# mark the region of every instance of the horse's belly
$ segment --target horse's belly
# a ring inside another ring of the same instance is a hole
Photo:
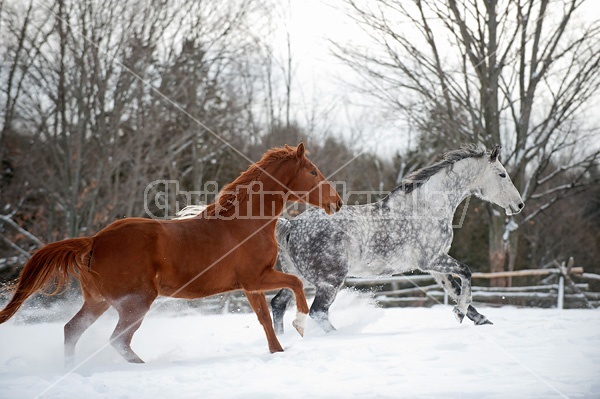
[[[219,293],[239,289],[238,279],[236,275],[236,268],[226,259],[219,259],[222,251],[203,251],[201,245],[199,249],[191,249],[186,252],[173,253],[170,258],[161,263],[156,274],[160,295],[191,299],[209,296]],[[229,255],[233,258],[237,254],[233,253]]]
[[[159,294],[161,295],[189,299],[202,298],[220,293],[232,291],[240,289],[233,268],[220,268],[218,266],[205,271],[195,272],[187,271],[183,272],[180,270],[176,273],[166,273],[158,276],[159,280]]]
[[[414,260],[404,256],[395,256],[388,259],[381,259],[376,257],[370,258],[357,259],[350,262],[349,276],[362,277],[372,277],[396,274],[416,269]]]

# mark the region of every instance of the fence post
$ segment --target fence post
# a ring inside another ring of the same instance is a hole
[[[559,309],[563,309],[564,307],[564,275],[561,273],[559,277],[558,290],[558,299],[557,308]]]

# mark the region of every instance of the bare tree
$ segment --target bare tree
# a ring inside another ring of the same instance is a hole
[[[523,218],[507,218],[489,206],[490,227],[489,252],[492,271],[513,269],[516,250],[516,225],[533,219],[581,185],[591,183],[585,177],[600,158],[600,151],[590,138],[598,128],[584,118],[592,97],[600,92],[600,20],[583,20],[580,11],[585,1],[565,0],[559,2],[524,0],[497,1],[417,0],[409,2],[397,0],[379,0],[366,2],[347,0],[350,15],[369,35],[372,45],[367,48],[337,44],[335,54],[360,75],[364,91],[382,101],[391,110],[399,112],[421,131],[421,145],[437,150],[452,148],[466,142],[482,143],[488,146],[502,144],[504,161],[525,201],[536,199],[536,208],[527,207]],[[549,166],[558,155],[569,161],[554,169]],[[562,183],[560,177],[567,174],[573,178],[568,184]]]
[[[239,88],[238,69],[242,59],[252,53],[253,40],[247,38],[248,16],[258,7],[254,1],[194,2],[152,2],[101,0],[30,2],[8,1],[1,3],[0,16],[2,34],[0,68],[0,148],[5,151],[8,136],[25,138],[30,147],[23,154],[23,142],[15,139],[10,161],[18,164],[21,181],[13,180],[0,195],[1,200],[13,203],[19,199],[8,192],[32,192],[44,214],[37,217],[37,236],[47,241],[96,231],[116,218],[144,214],[144,190],[154,179],[182,179],[183,189],[198,189],[202,179],[230,180],[237,167],[224,167],[226,163],[240,163],[239,155],[224,149],[224,141],[239,145],[246,134],[246,116],[241,110],[246,94]],[[2,211],[18,220],[34,197],[25,195],[25,204],[16,214],[13,207]],[[11,223],[3,219],[3,226]]]
[[[294,56],[293,45],[294,40],[289,26],[292,16],[292,8],[290,2],[280,2],[269,0],[262,0],[263,12],[248,33],[255,39],[257,53],[253,67],[253,73],[261,75],[260,86],[256,92],[262,98],[263,108],[259,114],[265,122],[269,134],[297,128],[294,113],[292,107],[297,85],[295,73],[298,67],[298,59]]]

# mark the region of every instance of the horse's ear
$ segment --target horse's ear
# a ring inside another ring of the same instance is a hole
[[[500,155],[500,150],[501,148],[498,144],[492,151],[490,155],[490,162],[494,162],[494,161],[498,160],[498,159]]]
[[[303,142],[300,142],[297,147],[296,154],[297,158],[301,158],[304,156],[305,152],[305,148]]]
[[[287,143],[286,145],[285,143],[284,148],[289,151],[289,150],[293,150],[292,149]]]

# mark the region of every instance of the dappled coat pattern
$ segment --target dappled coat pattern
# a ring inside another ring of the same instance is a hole
[[[521,198],[498,158],[500,148],[490,151],[471,146],[445,154],[440,162],[417,171],[405,178],[402,185],[391,191],[389,195],[380,201],[364,205],[347,205],[338,213],[328,218],[318,209],[309,209],[292,220],[280,219],[277,226],[277,236],[280,247],[280,258],[283,270],[300,276],[316,287],[316,295],[309,313],[325,331],[334,330],[327,313],[347,275],[360,277],[389,275],[417,269],[428,272],[443,286],[457,303],[454,312],[461,322],[465,315],[479,325],[490,322],[471,305],[470,269],[448,255],[453,237],[452,221],[456,208],[467,196],[474,195],[505,208],[507,216],[519,212],[523,206]],[[282,318],[291,295],[287,290],[281,290],[271,301],[276,331],[283,331]]]

